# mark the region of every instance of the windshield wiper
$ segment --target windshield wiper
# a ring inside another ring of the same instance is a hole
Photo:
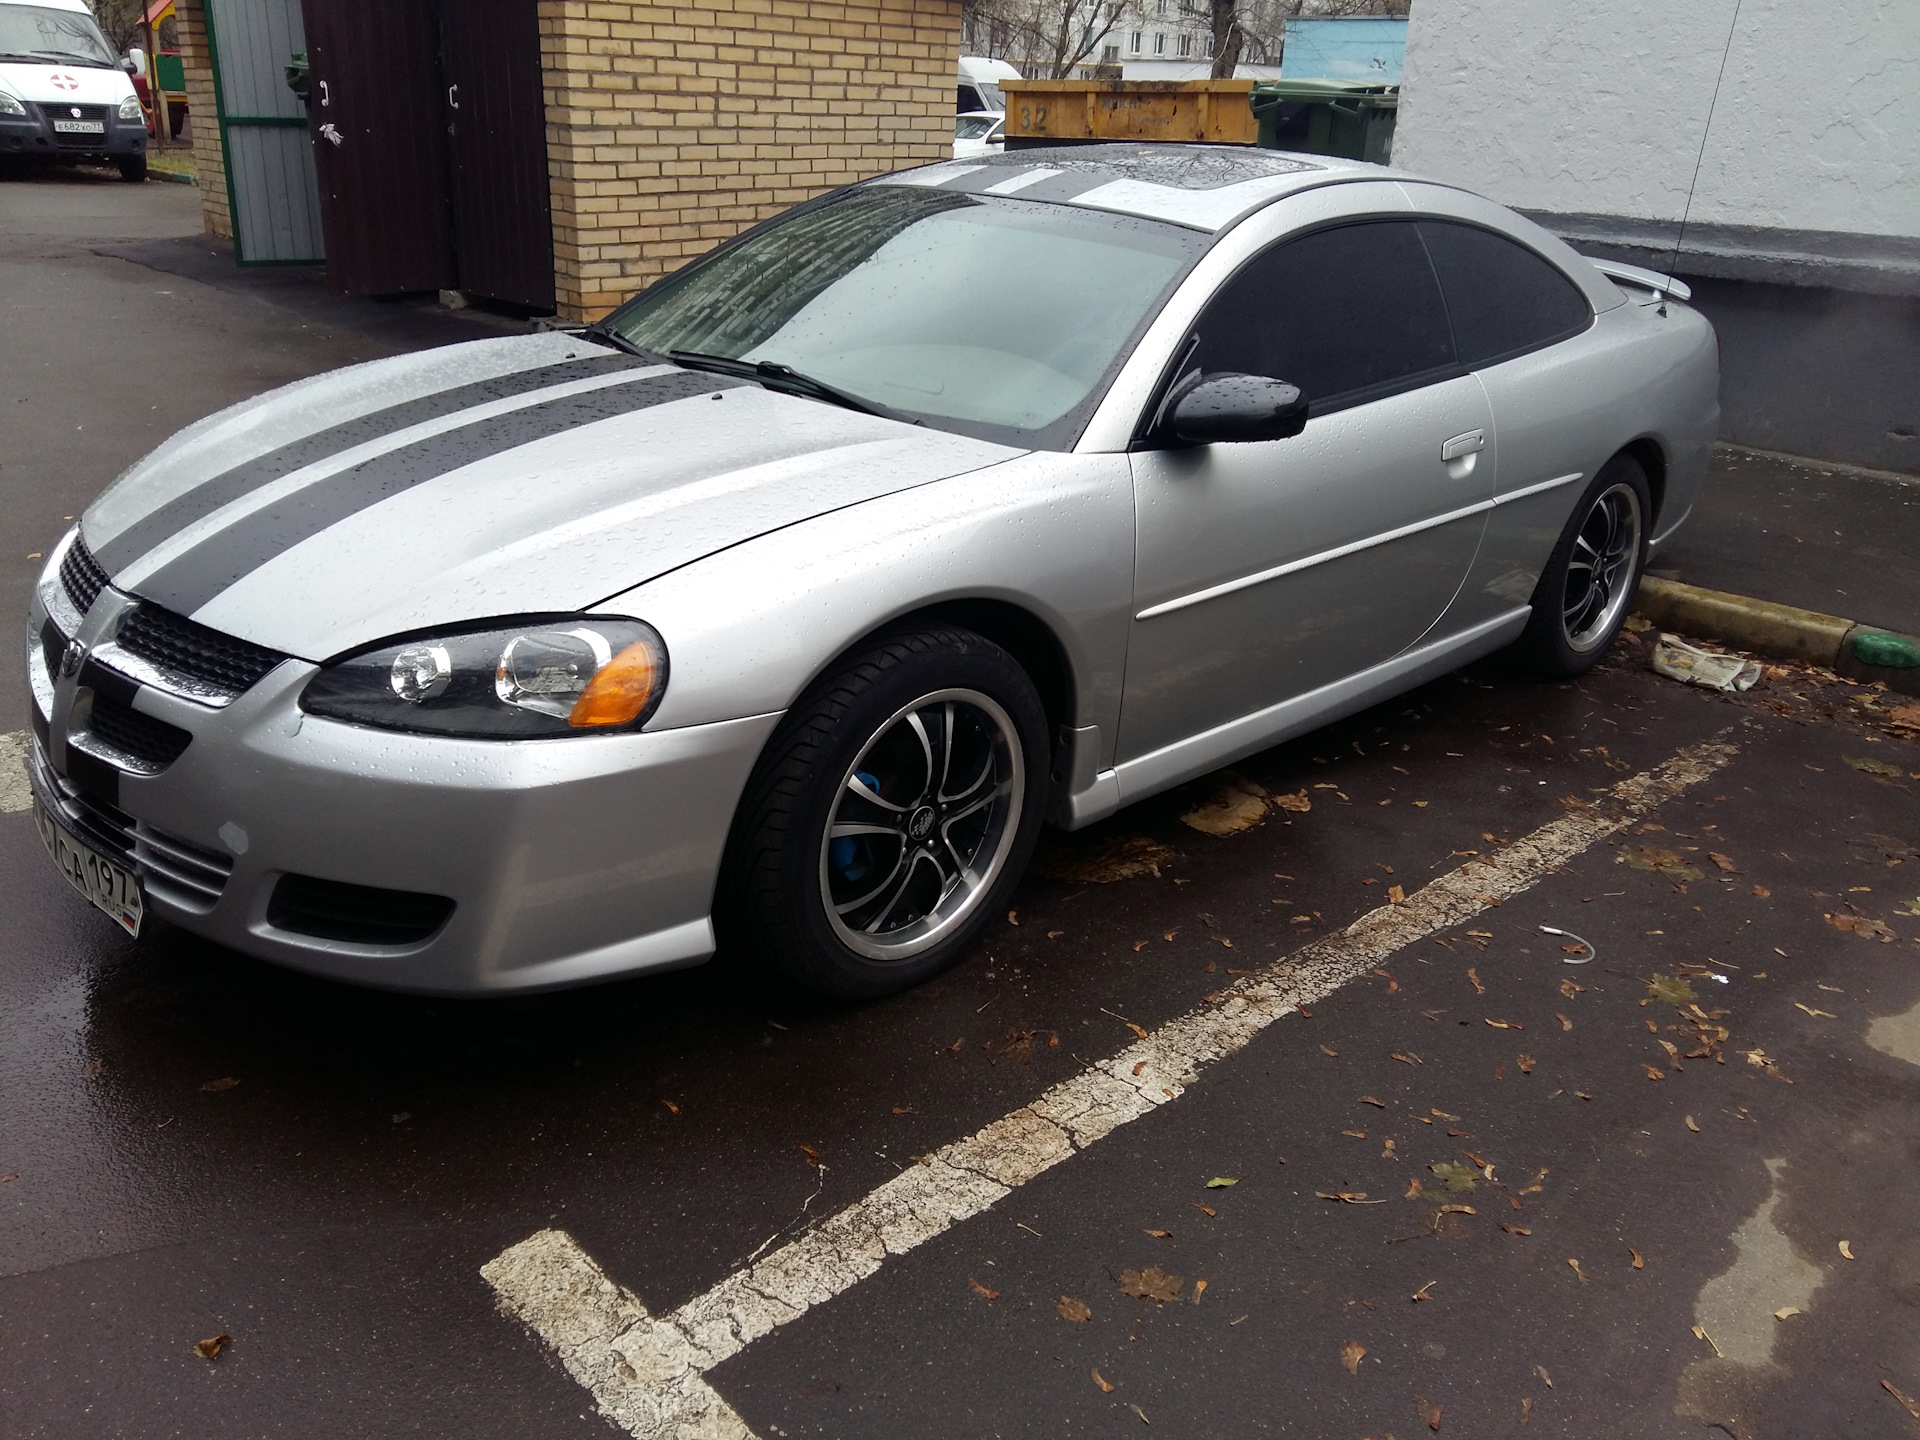
[[[89,56],[73,52],[52,50],[32,51],[33,58],[48,57],[58,60],[64,60],[95,68],[117,68],[112,61],[103,60],[96,55]]]
[[[580,333],[584,338],[607,345],[637,357],[666,364],[666,357],[640,346],[620,332],[597,322],[582,329]]]
[[[921,421],[877,402],[856,396],[778,362],[764,360],[755,362],[697,352],[674,350],[667,355],[670,360],[685,367],[756,380],[862,413],[919,425]]]

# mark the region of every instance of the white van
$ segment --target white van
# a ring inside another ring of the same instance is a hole
[[[147,134],[144,114],[129,75],[145,67],[145,57],[137,48],[124,58],[116,55],[82,0],[0,0],[0,156],[113,162],[128,182],[147,178]]]
[[[978,56],[962,56],[958,63],[957,114],[970,114],[984,111],[1005,112],[1005,100],[999,88],[1000,80],[1021,78],[1019,71],[1009,63]]]

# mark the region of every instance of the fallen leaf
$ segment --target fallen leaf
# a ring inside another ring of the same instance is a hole
[[[1397,1052],[1390,1052],[1390,1058],[1405,1064],[1414,1065],[1419,1065],[1423,1063],[1416,1054]]]
[[[1799,1002],[1793,1002],[1795,1006],[1811,1017],[1822,1018],[1838,1018],[1833,1013],[1811,1007]]]
[[[1920,1402],[1897,1388],[1889,1381],[1882,1379],[1881,1383],[1883,1387],[1898,1400],[1914,1419],[1920,1420]]]
[[[1509,1234],[1523,1236],[1530,1236],[1532,1232],[1530,1227],[1508,1225],[1502,1221],[1498,1227],[1503,1231]]]
[[[1214,1208],[1199,1202],[1190,1202],[1194,1208],[1199,1209],[1210,1217],[1217,1217],[1218,1211]]]
[[[1416,1406],[1431,1432],[1437,1432],[1441,1429],[1442,1405],[1429,1401],[1423,1397],[1416,1397]]]
[[[1437,1108],[1430,1107],[1429,1114],[1444,1120],[1458,1121],[1462,1118],[1458,1115],[1443,1111]]]
[[[1486,1018],[1485,1023],[1489,1026],[1495,1028],[1519,1030],[1525,1028],[1522,1024],[1501,1019]]]
[[[1223,837],[1241,832],[1258,823],[1269,812],[1270,794],[1256,783],[1228,770],[1223,773],[1221,782],[1205,802],[1181,815],[1181,821],[1191,828],[1215,837]]]
[[[1144,1070],[1148,1062],[1144,1060],[1136,1063],[1132,1068],[1131,1074],[1136,1077]]]
[[[1147,1030],[1135,1023],[1130,1021],[1124,1022],[1129,1030],[1136,1034],[1138,1038],[1144,1040],[1149,1038]]]
[[[1088,848],[1070,836],[1050,836],[1041,845],[1029,867],[1034,874],[1069,884],[1108,884],[1144,876],[1160,877],[1162,867],[1176,858],[1172,848],[1146,837],[1117,837]]]
[[[1009,924],[1017,926],[1019,922],[1017,918],[1017,910],[1009,910],[1007,918]]]
[[[1361,1361],[1368,1352],[1365,1346],[1354,1340],[1348,1340],[1341,1349],[1341,1362],[1350,1374],[1356,1374]]]
[[[1456,1161],[1441,1161],[1428,1165],[1429,1171],[1445,1184],[1447,1191],[1470,1192],[1475,1189],[1479,1172]]]
[[[1729,856],[1718,852],[1708,852],[1708,858],[1717,868],[1724,872],[1731,872],[1735,870],[1735,865]]]
[[[1208,1280],[1203,1278],[1195,1281],[1193,1292],[1191,1296],[1191,1303],[1198,1304],[1201,1298],[1209,1284]]]
[[[1751,888],[1751,893],[1757,897],[1762,898],[1766,898],[1770,896],[1770,890],[1767,886],[1756,883]]]
[[[1066,933],[1064,930],[1051,930],[1046,932],[1046,938],[1051,939],[1057,938]]]
[[[1838,1242],[1838,1249],[1840,1254],[1845,1258],[1853,1261],[1856,1257],[1851,1248],[1849,1241],[1844,1239]]]
[[[1785,1306],[1774,1311],[1774,1318],[1778,1321],[1783,1321],[1793,1316],[1803,1313],[1799,1308],[1791,1306]]]
[[[1396,1148],[1396,1141],[1391,1138],[1386,1138],[1383,1143],[1383,1148],[1381,1154],[1381,1158],[1390,1158],[1394,1157]]]
[[[1658,1067],[1643,1062],[1643,1067],[1650,1081],[1662,1081],[1666,1079],[1667,1072]]]
[[[1450,1204],[1439,1206],[1437,1215],[1458,1214],[1478,1215],[1474,1206],[1463,1204]]]
[[[1383,1200],[1369,1200],[1367,1192],[1316,1192],[1316,1197],[1349,1204],[1372,1204],[1387,1203]]]
[[[1420,1197],[1424,1190],[1424,1184],[1417,1175],[1410,1178],[1403,1199],[1414,1199]]]
[[[1570,999],[1578,993],[1583,993],[1587,987],[1581,985],[1569,978],[1562,978],[1559,988],[1563,996]]]
[[[1680,880],[1694,880],[1703,878],[1703,872],[1685,860],[1679,852],[1648,845],[1623,848],[1616,858],[1618,862],[1640,870],[1666,874]]]
[[[1563,1013],[1556,1012],[1556,1019],[1558,1020],[1563,1031],[1570,1031],[1573,1027],[1571,1019]]]
[[[1628,1246],[1629,1252],[1632,1259],[1631,1268],[1637,1270],[1644,1269],[1644,1258],[1634,1246]]]
[[[193,1347],[195,1353],[208,1360],[214,1360],[231,1341],[231,1336],[225,1333],[197,1341]]]
[[[1881,921],[1854,914],[1843,913],[1826,916],[1835,929],[1860,935],[1866,938],[1878,939],[1883,943],[1890,943],[1897,938],[1892,930]]]
[[[1333,1058],[1338,1058],[1339,1052],[1324,1044],[1320,1044],[1318,1048],[1327,1056]]]
[[[969,1276],[969,1287],[975,1293],[990,1300],[999,1298],[1000,1291],[983,1286],[977,1279]]]
[[[229,1076],[210,1080],[202,1084],[199,1089],[206,1092],[220,1092],[232,1089],[240,1083],[236,1078]]]
[[[1549,1373],[1542,1365],[1537,1365],[1533,1368],[1533,1372],[1540,1377],[1545,1385],[1550,1389],[1554,1388],[1554,1383],[1550,1377]]]
[[[819,1153],[815,1148],[803,1143],[796,1142],[793,1148],[802,1151],[810,1165],[819,1165]]]
[[[1695,1133],[1700,1133],[1700,1126],[1691,1115],[1684,1116],[1684,1122],[1688,1130]]]
[[[951,1045],[946,1048],[948,1054],[957,1053],[965,1043],[964,1037],[960,1037]]]
[[[681,1113],[681,1106],[670,1100],[662,1099],[661,1103],[674,1115]],[[897,1109],[894,1113],[901,1113]]]
[[[1892,778],[1905,778],[1905,773],[1901,766],[1871,757],[1843,757],[1846,764],[1861,772],[1873,775]]]
[[[1215,1176],[1206,1181],[1206,1188],[1213,1189],[1218,1189],[1230,1187],[1239,1183],[1238,1177],[1229,1177]]]
[[[1305,790],[1272,796],[1273,804],[1284,810],[1295,813],[1305,813],[1310,811],[1312,807],[1310,797]]]
[[[1477,994],[1486,994],[1486,988],[1478,976],[1476,967],[1469,967],[1466,973]]]
[[[1114,1385],[1103,1377],[1097,1368],[1096,1368],[1091,1370],[1091,1376],[1094,1382],[1103,1392],[1110,1393],[1115,1389]]]
[[[1434,1298],[1428,1293],[1437,1280],[1429,1280],[1409,1297],[1414,1302],[1420,1302]]]
[[[1185,1286],[1185,1280],[1154,1265],[1141,1270],[1128,1269],[1121,1272],[1120,1281],[1124,1293],[1136,1299],[1150,1299],[1163,1303],[1179,1300]]]
[[[1152,1425],[1143,1409],[1136,1403],[1130,1403],[1129,1407],[1144,1424]]]
[[[1386,1108],[1384,1102],[1372,1096],[1363,1096],[1359,1098],[1359,1103],[1368,1104],[1382,1109]]]
[[[1529,1055],[1518,1055],[1516,1059],[1516,1063],[1523,1074],[1531,1074],[1537,1063],[1536,1058]]]
[[[1079,1324],[1087,1321],[1092,1317],[1092,1310],[1083,1302],[1072,1297],[1062,1296],[1056,1302],[1056,1311],[1062,1318]]]
[[[1685,979],[1655,973],[1647,982],[1648,997],[1677,1007],[1696,1002],[1698,997],[1689,983]]]
[[[1345,1130],[1340,1133],[1346,1136],[1353,1138],[1366,1138],[1366,1132],[1354,1130]]]
[[[1588,1284],[1589,1278],[1582,1268],[1577,1258],[1569,1258],[1567,1262],[1581,1284]]]
[[[1404,887],[1399,884],[1389,886],[1388,893],[1389,902],[1395,905],[1403,905],[1407,902]]]
[[[1134,944],[1132,948],[1135,953],[1137,953],[1144,949],[1151,941],[1143,940]]]

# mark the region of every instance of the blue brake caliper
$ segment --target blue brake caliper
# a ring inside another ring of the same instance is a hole
[[[869,849],[864,837],[836,837],[830,842],[829,859],[837,877],[848,884],[855,884],[864,878],[872,867]],[[871,773],[860,771],[855,775],[870,789],[879,794],[879,781]]]

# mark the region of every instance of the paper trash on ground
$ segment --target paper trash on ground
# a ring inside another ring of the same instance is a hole
[[[1737,656],[1718,654],[1689,645],[1671,633],[1661,632],[1651,654],[1651,667],[1656,673],[1683,682],[1723,691],[1747,691],[1762,677],[1762,667],[1758,662]]]

